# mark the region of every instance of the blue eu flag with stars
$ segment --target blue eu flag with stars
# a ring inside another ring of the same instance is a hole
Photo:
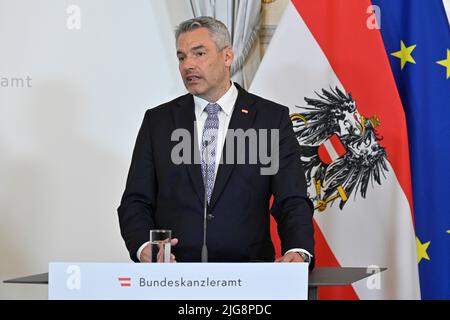
[[[403,105],[407,121],[412,173],[414,214],[421,293],[422,299],[450,299],[450,31],[449,18],[446,14],[443,0],[372,0],[373,5],[379,6],[381,32],[391,67]]]

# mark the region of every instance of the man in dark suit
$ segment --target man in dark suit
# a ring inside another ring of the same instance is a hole
[[[125,191],[118,211],[121,231],[132,260],[145,262],[150,260],[149,229],[172,229],[172,261],[189,262],[200,261],[204,234],[204,203],[207,202],[207,234],[208,262],[274,261],[275,256],[270,234],[270,210],[277,223],[281,240],[283,256],[275,260],[282,262],[309,262],[313,268],[314,243],[312,218],[313,206],[306,193],[306,181],[300,162],[300,150],[290,122],[288,108],[249,93],[231,81],[230,68],[234,57],[228,31],[222,23],[210,17],[201,17],[182,22],[176,32],[177,53],[180,73],[189,93],[174,100],[147,111],[137,138]],[[259,150],[267,150],[276,161],[276,167],[271,174],[263,174],[263,168],[267,163],[249,161],[256,149],[248,134],[243,149],[235,145],[229,148],[230,141],[229,130],[255,131]],[[180,142],[173,138],[177,129],[190,134],[189,148],[182,149],[180,157],[190,159],[181,163],[173,157]],[[273,133],[278,140],[272,145],[273,136],[261,141],[261,134]],[[244,162],[238,160],[242,152],[246,153]],[[269,210],[271,196],[274,204]]]

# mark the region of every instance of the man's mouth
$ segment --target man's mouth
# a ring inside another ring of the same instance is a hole
[[[193,75],[189,76],[187,76],[186,79],[187,83],[194,83],[201,79],[201,77]]]

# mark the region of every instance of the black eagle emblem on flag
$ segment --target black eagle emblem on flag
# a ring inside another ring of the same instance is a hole
[[[352,97],[351,93],[346,93],[337,88],[328,90],[323,89],[321,94],[316,92],[317,98],[303,98],[308,105],[303,107],[297,106],[302,111],[291,115],[291,119],[296,137],[301,148],[301,162],[304,168],[309,187],[313,184],[315,188],[315,195],[308,194],[318,211],[323,211],[336,200],[340,199],[339,206],[341,211],[353,192],[355,198],[358,193],[365,199],[369,184],[373,186],[374,181],[381,186],[381,177],[388,171],[386,150],[378,142],[383,139],[377,134],[376,128],[381,123],[376,115],[369,118],[363,116],[358,113],[355,102]]]

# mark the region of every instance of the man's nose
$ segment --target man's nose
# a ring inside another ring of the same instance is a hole
[[[195,60],[190,57],[185,57],[182,62],[181,65],[182,70],[193,70],[195,67]]]

